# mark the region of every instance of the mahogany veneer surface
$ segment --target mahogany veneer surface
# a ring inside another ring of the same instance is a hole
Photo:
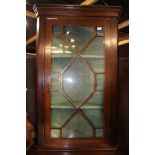
[[[122,155],[119,153],[110,152],[96,151],[39,151],[32,150],[28,151],[26,155]]]

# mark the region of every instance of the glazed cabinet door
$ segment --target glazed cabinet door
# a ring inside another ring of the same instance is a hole
[[[47,146],[60,147],[80,147],[86,144],[94,145],[102,145],[109,141],[110,125],[110,106],[111,102],[109,98],[110,87],[113,87],[116,79],[117,79],[112,68],[110,71],[110,66],[112,67],[114,62],[107,59],[111,56],[116,62],[116,58],[111,54],[110,49],[108,45],[110,42],[110,34],[108,22],[103,20],[100,20],[93,22],[89,20],[60,20],[52,19],[50,20],[46,20],[45,53],[44,89],[45,103],[45,143]]]

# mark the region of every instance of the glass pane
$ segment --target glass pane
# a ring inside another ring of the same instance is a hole
[[[50,100],[51,106],[51,138],[93,138],[93,130],[92,126],[88,122],[89,119],[96,128],[103,128],[103,93],[94,91],[96,90],[103,90],[104,84],[104,54],[105,56],[104,47],[104,28],[100,26],[96,27],[87,26],[71,26],[71,25],[63,27],[64,31],[62,35],[62,28],[61,26],[56,25],[52,27],[52,31],[51,58],[51,96]],[[102,129],[96,129],[96,137],[103,137],[103,133]],[[82,111],[84,113],[88,120],[84,119],[81,114]],[[87,101],[78,111],[77,108],[82,104],[85,102],[83,101]],[[62,137],[60,137],[60,128],[62,128]]]
[[[52,72],[61,72],[67,64],[73,57],[75,54],[71,47],[67,44],[66,43],[64,40],[64,38],[59,36],[55,36],[54,38],[53,36],[52,45],[52,59],[51,63],[52,62],[51,66],[52,68]]]
[[[103,129],[96,129],[96,137],[103,137]]]
[[[84,112],[85,114],[95,127],[103,127],[103,93],[99,92],[97,92],[85,103],[87,104],[84,104],[81,108],[83,113]]]
[[[51,73],[51,88],[53,91],[58,90],[59,90],[60,86],[59,82],[60,84],[60,77],[59,73],[53,73],[55,72]]]
[[[76,49],[81,49],[91,38],[94,34],[94,29],[93,27],[85,26],[65,26],[65,37],[70,44],[74,46],[72,47],[78,48]]]
[[[74,111],[74,109],[70,109],[69,107],[64,107],[66,108],[55,108],[51,110],[52,117],[51,115],[52,119],[51,124],[51,128],[57,128],[62,127],[62,126],[69,118],[73,113]]]
[[[57,128],[61,127],[74,112],[75,111],[72,105],[69,103],[67,101],[63,96],[61,93],[57,92],[53,92],[52,94],[51,101],[51,128]]]
[[[62,94],[58,92],[52,92],[51,99],[51,108],[60,107],[65,106],[69,107],[67,106],[71,106],[72,108],[72,106]]]
[[[60,138],[60,129],[51,129],[51,137],[54,138]]]
[[[93,72],[92,72],[87,64],[80,59],[78,57],[73,63],[63,74],[63,87],[64,91],[71,99],[76,107],[78,107],[82,102],[83,101],[91,94],[94,89],[94,76]]]
[[[105,75],[103,74],[96,74],[97,85],[96,88],[98,90],[103,90],[104,88],[105,79]]]
[[[58,25],[54,25],[52,28],[52,34],[60,34],[61,32],[61,27]]]
[[[86,119],[85,121],[79,113],[77,113],[67,124],[63,129],[62,132],[62,137],[65,138],[77,138],[84,137],[82,138],[92,137],[93,135],[93,130],[86,121]]]
[[[104,57],[105,53],[104,48],[104,42],[103,44],[104,38],[102,37],[96,37],[90,44],[87,48],[82,55],[83,59],[84,57],[86,61],[90,64],[94,71],[94,72],[99,73],[103,73],[105,69],[105,65],[104,62],[105,64],[104,60],[105,61]]]

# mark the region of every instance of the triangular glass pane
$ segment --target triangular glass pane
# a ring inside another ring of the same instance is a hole
[[[61,72],[67,64],[73,57],[74,55],[75,57],[75,51],[73,51],[73,49],[67,44],[66,43],[64,40],[64,38],[60,36],[53,36],[52,41],[52,47],[51,58],[52,56],[51,65],[51,71],[55,73],[56,72]]]
[[[71,26],[65,26],[64,35],[67,40],[73,47],[78,49],[78,50],[82,48],[83,48],[83,47],[91,38],[94,34],[94,28],[90,26],[75,26],[69,25]]]
[[[78,113],[64,126],[64,128],[62,130],[62,137],[65,138],[89,138],[93,137],[93,130],[86,121],[87,120],[84,120],[82,116]]]
[[[74,107],[69,103],[68,102],[63,96],[61,93],[57,92],[53,92],[51,98],[51,128],[60,128],[67,120],[75,111]]]
[[[85,114],[95,127],[103,127],[103,93],[101,92],[96,92],[81,108],[82,112]]]
[[[89,45],[81,56],[90,64],[94,71],[94,72],[99,73],[103,73],[105,70],[105,57],[104,42],[104,37],[96,37]]]

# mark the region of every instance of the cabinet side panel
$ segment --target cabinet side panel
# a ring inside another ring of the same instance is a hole
[[[105,81],[105,103],[106,101],[105,110],[105,116],[109,121],[110,119],[109,123],[106,124],[105,128],[106,136],[105,134],[105,139],[107,143],[116,144],[116,136],[117,114],[116,116],[117,110],[116,111],[117,105],[117,20],[112,20],[108,22],[107,27],[108,27],[105,33],[106,51],[106,65],[105,72],[106,76]]]
[[[117,107],[118,101],[118,85],[117,87],[118,79],[118,60],[117,45],[118,41],[117,30],[117,20],[113,20],[110,25],[110,32],[111,40],[110,38],[111,58],[112,59],[111,62],[113,67],[112,70],[111,77],[112,75],[111,86],[111,101],[110,118],[110,144],[116,144],[117,142],[117,132],[118,116],[117,112],[118,106]]]
[[[37,33],[38,37],[37,42],[37,111],[38,116],[37,120],[38,124],[38,145],[41,146],[44,144],[44,91],[43,87],[44,83],[44,55],[45,37],[45,18],[42,17],[37,19]]]
[[[45,104],[44,102],[45,108],[45,134],[44,132],[45,139],[44,143],[49,143],[50,133],[50,121],[51,123],[50,116],[50,90],[51,74],[51,65],[50,67],[51,63],[51,38],[52,34],[51,33],[51,21],[47,20],[46,21],[46,30],[45,34],[46,32],[45,41],[45,53],[44,58],[45,56],[44,65],[45,63],[44,72],[44,92],[45,90],[44,95],[44,100]]]

